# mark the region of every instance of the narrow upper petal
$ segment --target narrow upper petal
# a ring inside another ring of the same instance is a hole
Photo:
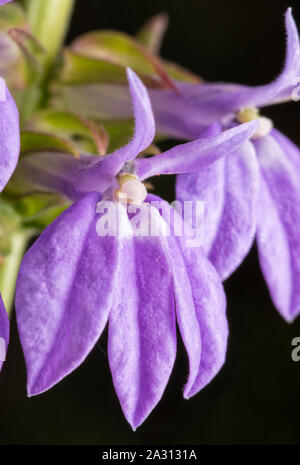
[[[90,193],[72,205],[53,222],[41,235],[27,252],[21,265],[16,290],[16,308],[18,328],[27,366],[28,392],[30,396],[45,391],[54,385],[81,364],[95,345],[106,323],[112,303],[112,292],[118,255],[115,236],[99,237],[96,231],[96,206],[100,196],[96,193]]]
[[[16,166],[18,160],[20,149],[19,118],[17,107],[10,93],[5,84],[4,80],[0,77],[0,157],[0,192],[2,191],[10,178]]]
[[[295,79],[299,78],[300,66],[300,46],[298,30],[293,18],[291,8],[286,11],[285,20],[287,36],[286,57],[285,64],[283,70],[277,79],[270,84],[251,88],[243,94],[241,94],[241,106],[244,107],[249,105],[262,106],[272,104],[279,100],[279,101],[288,99],[289,101],[292,97],[292,92],[296,85]]]
[[[186,173],[198,171],[202,169],[238,148],[242,144],[257,130],[258,124],[256,120],[251,122],[243,124],[227,130],[216,135],[206,138],[202,138],[194,141],[179,145],[159,155],[150,158],[138,159],[135,162],[137,173],[141,179],[145,179],[154,175],[161,174],[167,174]]]
[[[132,140],[125,146],[114,152],[103,157],[98,157],[82,154],[79,160],[67,154],[46,152],[27,155],[22,164],[21,177],[25,173],[27,179],[40,189],[54,190],[60,192],[73,200],[77,199],[87,192],[91,192],[95,191],[103,193],[112,182],[114,178],[122,168],[126,162],[133,159],[151,144],[155,134],[155,128],[153,115],[149,98],[146,89],[134,72],[129,69],[127,71],[130,90],[134,109],[135,123],[135,131]]]
[[[109,333],[108,350],[110,366],[116,391],[125,416],[134,429],[140,425],[150,413],[162,396],[172,370],[176,353],[176,332],[174,302],[172,283],[172,276],[163,244],[163,238],[159,236],[136,236],[123,240],[122,252],[118,268],[114,302],[109,318]],[[154,215],[152,220],[158,222],[159,215]]]
[[[1,295],[0,296],[0,371],[5,360],[9,339],[9,319],[5,308],[3,302]]]
[[[285,143],[281,146],[281,137],[278,137],[278,132],[273,131],[271,135],[256,141],[255,145],[261,169],[261,177],[260,200],[258,206],[257,240],[261,267],[275,306],[284,318],[288,321],[292,321],[300,312],[300,290],[299,286],[300,274],[300,204],[299,165],[300,153],[298,149],[298,163],[294,163],[295,152],[290,151],[290,146]]]
[[[259,169],[254,148],[252,142],[246,142],[234,152],[207,169],[200,171],[195,178],[190,179],[190,175],[181,175],[177,182],[177,198],[182,201],[189,200],[199,200],[204,201],[204,244],[210,260],[216,268],[224,281],[240,264],[248,252],[254,240],[256,227],[257,204],[259,185]],[[193,223],[193,217],[186,219]]]
[[[249,86],[230,83],[203,83],[199,84],[183,83],[176,83],[181,95],[176,95],[170,91],[158,90],[153,90],[149,92],[158,129],[170,135],[189,139],[198,137],[203,125],[208,125],[216,121],[226,122],[233,118],[237,111],[248,106],[264,106],[286,100],[291,100],[294,91],[299,83],[300,63],[300,48],[298,31],[292,15],[290,7],[286,13],[285,19],[287,34],[287,47],[285,65],[279,77],[270,84],[257,86]]]
[[[149,90],[150,97],[158,131],[173,137],[192,139],[199,138],[204,127],[210,125],[216,121],[223,121],[224,118],[229,119],[234,117],[234,112],[240,108],[239,93],[248,88],[237,84],[217,83],[203,83],[199,84],[183,83],[177,82],[176,84],[180,91],[180,96],[169,90]]]
[[[12,1],[13,0],[0,0],[0,6],[1,6]]]
[[[135,131],[132,140],[126,145],[113,153],[108,155],[88,169],[80,173],[80,189],[84,190],[92,188],[96,189],[102,192],[108,187],[112,180],[122,168],[125,163],[133,159],[150,145],[154,138],[155,134],[155,125],[150,100],[146,88],[134,72],[128,68],[127,73],[134,111],[135,123]]]

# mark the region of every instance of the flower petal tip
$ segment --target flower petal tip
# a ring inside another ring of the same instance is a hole
[[[294,31],[293,32],[296,38],[298,35],[298,30],[293,16],[293,12],[291,7],[290,7],[286,10],[285,15],[285,27],[288,35],[290,31]]]
[[[281,312],[280,311],[281,315],[286,322],[286,323],[291,324],[293,324],[299,315],[300,314],[300,310],[296,312],[295,312],[292,314],[288,312]]]
[[[139,89],[143,86],[141,81],[137,74],[129,67],[126,68],[126,73],[129,84],[131,88],[133,87]]]
[[[30,398],[40,394],[45,391],[43,391],[38,389],[33,386],[32,388],[30,385],[27,385],[27,397]]]
[[[288,7],[285,13],[286,20],[288,20],[292,18],[293,17],[292,12],[292,7]]]

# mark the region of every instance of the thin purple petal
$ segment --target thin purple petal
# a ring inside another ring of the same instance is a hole
[[[84,193],[96,191],[103,193],[107,189],[126,162],[132,160],[152,143],[155,133],[155,128],[153,115],[149,98],[146,89],[134,72],[128,69],[127,73],[134,110],[135,120],[135,132],[131,141],[125,146],[114,152],[103,157],[99,157],[82,154],[79,160],[73,157],[63,153],[55,153],[47,152],[28,155],[22,162],[22,174],[26,173],[26,179],[30,181],[35,186],[40,189],[52,190],[60,192],[64,195],[74,200],[81,197]]]
[[[184,397],[188,398],[194,395],[213,379],[223,365],[226,354],[228,331],[226,315],[226,299],[220,278],[216,270],[207,259],[201,246],[189,247],[184,237],[187,231],[183,230],[184,236],[176,237],[175,231],[171,226],[171,234],[167,239],[165,243],[168,253],[169,261],[172,272],[177,320],[181,335],[189,357],[189,376],[184,389]],[[165,211],[170,210],[169,217],[174,219],[178,214],[168,204],[157,197],[149,194],[147,201],[158,200]]]
[[[173,136],[190,139],[198,137],[203,125],[208,125],[216,121],[221,121],[225,123],[234,118],[236,112],[248,106],[263,106],[291,99],[293,91],[298,83],[300,68],[300,48],[298,32],[290,8],[286,13],[287,47],[285,66],[279,77],[272,83],[255,87],[229,83],[203,83],[199,84],[183,83],[176,83],[182,95],[175,95],[171,91],[153,90],[149,92],[157,126],[157,129]]]
[[[224,157],[211,164],[204,169],[197,172],[178,175],[176,181],[176,199],[182,202],[187,201],[193,202],[204,201],[204,218],[205,228],[204,249],[208,254],[217,235],[220,221],[225,203],[226,157]],[[196,229],[195,209],[187,210],[185,216],[185,220]]]
[[[135,124],[135,130],[133,138],[127,145],[107,156],[90,168],[80,174],[80,189],[84,190],[94,188],[102,192],[107,188],[114,178],[123,167],[125,163],[135,158],[141,152],[147,148],[153,141],[155,134],[155,125],[150,100],[146,89],[140,80],[134,72],[128,68],[127,73],[132,100],[134,108]]]
[[[186,270],[189,277],[191,288],[201,340],[201,356],[200,361],[195,379],[192,385],[188,381],[184,391],[184,396],[188,398],[196,394],[214,378],[221,368],[224,363],[226,355],[228,332],[228,326],[226,316],[226,299],[220,279],[215,269],[200,251],[195,248],[189,248],[185,247],[183,252],[186,266]],[[187,334],[191,339],[195,333],[195,329],[191,329]],[[177,316],[183,310],[179,305]],[[185,344],[187,349],[189,344]]]
[[[165,251],[162,237],[134,237],[130,239],[125,239],[118,270],[117,286],[115,290],[115,299],[109,318],[109,335],[108,350],[110,366],[116,391],[125,416],[134,429],[141,424],[160,400],[170,376],[176,356],[176,332],[174,302],[172,283],[172,277]]]
[[[2,298],[0,293],[0,371],[5,360],[9,339],[9,319],[5,308],[3,302]]]
[[[197,171],[202,169],[238,148],[242,144],[251,137],[257,129],[258,121],[252,121],[225,131],[215,136],[207,138],[203,138],[177,146],[159,155],[149,158],[141,159],[137,159],[135,163],[136,165],[137,173],[141,179],[145,179],[154,175],[161,174],[166,174],[187,173]]]
[[[5,85],[4,94],[4,100],[0,99],[0,192],[1,192],[9,180],[16,166],[18,160],[20,149],[19,118],[17,107],[12,97],[3,80],[0,83],[1,86]]]
[[[261,179],[260,200],[258,208],[257,240],[261,267],[273,301],[278,310],[287,321],[292,321],[300,312],[300,290],[299,286],[300,274],[300,203],[299,164],[295,165],[292,160],[295,154],[289,152],[286,143],[282,147],[278,140],[278,132],[275,138],[272,134],[260,140],[254,141],[261,169]]]
[[[234,152],[207,169],[200,171],[192,179],[190,175],[181,175],[177,182],[177,198],[182,201],[189,200],[204,200],[204,229],[205,233],[204,240],[205,249],[211,261],[224,281],[240,264],[249,251],[255,237],[257,206],[259,183],[259,169],[254,148],[251,142],[247,142]],[[193,223],[193,218],[186,219]]]

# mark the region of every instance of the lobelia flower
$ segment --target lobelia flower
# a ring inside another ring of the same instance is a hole
[[[141,181],[155,172],[163,174],[197,170],[237,147],[253,134],[257,128],[256,121],[246,124],[205,140],[197,140],[174,148],[151,159],[135,158],[152,143],[155,132],[153,115],[146,89],[134,73],[128,69],[128,78],[135,116],[135,130],[133,138],[126,146],[105,157],[82,155],[79,160],[65,154],[34,154],[26,156],[22,162],[22,174],[46,188],[61,192],[74,202],[41,235],[26,254],[21,265],[16,290],[16,308],[18,327],[27,367],[29,397],[41,393],[53,386],[82,363],[96,343],[108,322],[108,355],[114,386],[126,418],[134,429],[141,424],[161,398],[171,373],[176,353],[176,320],[189,357],[189,375],[183,394],[187,398],[195,394],[213,378],[225,360],[227,329],[224,292],[217,273],[200,248],[186,248],[182,237],[165,234],[166,223],[159,209],[149,204],[151,199]],[[151,224],[158,233],[154,235],[136,234],[130,221],[129,207],[143,206],[151,216]],[[116,208],[119,228],[118,234],[102,236],[97,233],[98,222],[105,217],[105,211],[111,203]],[[127,207],[120,201],[125,194],[132,204]],[[167,203],[163,202],[164,208],[174,214]]]
[[[19,120],[18,111],[14,101],[7,88],[4,79],[0,78],[0,191],[1,193],[12,174],[16,166],[18,159],[20,147]],[[1,370],[8,344],[9,338],[9,320],[0,294],[0,370]]]
[[[296,86],[300,81],[300,50],[298,33],[290,9],[286,12],[287,50],[285,66],[279,77],[271,84],[254,87],[231,84],[213,84],[205,83],[198,85],[177,83],[182,94],[179,98],[170,92],[151,91],[151,99],[155,114],[162,125],[167,124],[172,128],[169,132],[174,136],[190,138],[197,137],[206,125],[219,121],[226,127],[259,118],[260,128],[252,138],[231,154],[197,173],[178,175],[176,193],[179,200],[202,199],[206,204],[205,225],[205,250],[224,281],[241,263],[251,247],[256,235],[260,265],[274,304],[282,316],[290,323],[300,312],[300,240],[299,236],[300,224],[300,151],[294,144],[273,127],[272,121],[260,115],[258,108],[288,100],[299,99]],[[189,221],[194,221],[191,215]]]
[[[0,293],[0,372],[5,358],[9,340],[9,319],[5,308],[3,302],[2,298]]]

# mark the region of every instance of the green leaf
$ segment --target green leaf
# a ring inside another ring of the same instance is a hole
[[[2,198],[0,200],[0,256],[3,256],[9,253],[10,249],[10,235],[19,227],[20,223],[20,217],[12,206],[11,204],[10,204]]]
[[[71,44],[70,49],[74,52],[85,57],[97,59],[113,65],[125,68],[130,67],[142,75],[140,77],[149,77],[159,86],[176,90],[175,85],[168,75],[164,66],[163,61],[154,54],[146,47],[133,38],[121,32],[106,30],[101,31],[94,31],[86,34],[78,38]]]
[[[203,82],[203,79],[190,71],[186,69],[175,63],[166,61],[164,63],[167,71],[170,77],[176,81],[180,81],[194,83],[199,83]]]
[[[174,63],[162,60],[154,54],[141,43],[123,33],[112,31],[95,31],[84,35],[75,40],[70,47],[64,50],[63,63],[52,86],[52,94],[56,106],[60,108],[58,99],[66,92],[63,87],[67,85],[76,85],[78,94],[75,100],[80,100],[81,85],[113,83],[127,85],[126,67],[131,67],[140,77],[146,86],[152,88],[168,88],[178,93],[176,85],[172,79],[182,81],[197,83],[201,82],[201,78]]]
[[[40,132],[23,131],[21,134],[21,155],[27,155],[25,154],[40,151],[56,151],[67,153],[74,156],[78,158],[79,154],[75,146],[66,139],[50,134]]]
[[[107,150],[108,142],[108,135],[103,126],[94,121],[85,118],[77,114],[65,111],[48,109],[34,115],[26,125],[26,130],[36,131],[40,131],[51,134],[55,134],[68,140],[76,147],[79,152],[86,152],[97,155],[105,155]]]
[[[109,142],[108,152],[110,153],[127,144],[132,137],[134,129],[134,124],[133,120],[108,120],[103,122],[103,124],[109,136]]]
[[[61,213],[67,208],[69,204],[61,195],[53,193],[34,193],[22,196],[10,200],[10,203],[22,218],[22,222],[24,226],[38,230],[42,230],[56,218]]]
[[[124,66],[112,63],[108,61],[82,55],[69,49],[65,49],[63,56],[64,57],[63,64],[58,75],[58,82],[62,82],[68,84],[99,83],[103,83],[107,82],[112,83],[123,83],[127,84],[126,70]],[[156,78],[141,73],[140,76],[145,84],[154,87],[160,86]]]
[[[0,8],[0,30],[7,30],[13,27],[21,28],[26,27],[27,23],[24,10],[18,3],[15,2],[5,5]]]

